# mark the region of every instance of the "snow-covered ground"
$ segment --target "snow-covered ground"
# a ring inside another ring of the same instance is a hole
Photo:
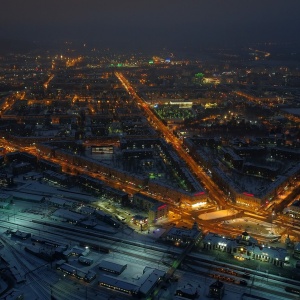
[[[3,233],[0,237],[8,241],[11,247],[4,245],[0,251],[1,257],[5,258],[10,265],[14,265],[23,275],[30,270],[30,274],[25,275],[27,281],[14,284],[13,289],[9,289],[15,296],[18,291],[24,294],[24,299],[28,299],[33,300],[38,299],[43,300],[50,299],[51,292],[58,300],[89,299],[107,299],[113,294],[116,300],[127,299],[124,295],[99,288],[97,284],[97,279],[92,283],[86,283],[70,276],[65,276],[62,272],[55,269],[54,264],[52,266],[24,251],[24,246],[23,241],[19,241],[11,238]],[[144,267],[148,266],[161,269],[167,271],[172,261],[163,254],[160,263],[151,265],[151,262],[119,252],[126,246],[120,243],[114,244],[115,250],[108,254],[103,254],[94,252],[90,253],[95,263],[90,267],[82,267],[85,271],[89,268],[94,269],[99,277],[100,273],[97,266],[102,259],[119,260],[128,265],[127,269],[119,276],[131,282],[136,282],[141,275]],[[177,270],[175,276],[179,278],[178,282],[171,282],[166,285],[166,288],[161,289],[156,299],[180,299],[174,296],[177,289],[183,287],[189,287],[197,289],[199,295],[198,299],[208,299],[209,285],[215,281],[215,279],[201,275],[195,273],[187,270]],[[258,282],[254,281],[252,286],[246,287],[228,283],[225,283],[225,291],[224,300],[247,299],[251,299],[251,297],[242,294],[246,293],[259,296],[272,300],[297,299],[292,296],[282,297],[277,297],[276,293],[270,294],[256,290],[256,286],[269,287],[269,282]],[[44,218],[36,213],[21,212],[25,210],[34,211],[48,209],[45,205],[33,202],[15,201],[16,202],[12,209],[8,211],[1,210],[0,215],[1,225],[9,227],[12,225],[5,222],[13,220],[17,221],[19,217],[27,215],[36,218]],[[133,229],[126,226],[123,230],[115,234],[115,237],[131,239],[145,244],[154,245],[158,245],[156,242],[160,235],[165,232],[165,229],[159,226],[151,226],[149,231],[140,232],[138,227]],[[280,229],[276,225],[263,222],[258,223],[249,217],[239,219],[224,221],[224,226],[233,227],[241,226],[241,229],[250,231],[255,230],[267,235],[272,231],[276,234]],[[57,196],[57,188],[32,181],[27,181],[19,190],[19,192],[35,193],[46,192]],[[231,210],[222,210],[214,212],[199,215],[198,219],[209,220],[221,218],[235,215],[237,211]],[[0,283],[0,295],[6,288],[8,283],[2,280]],[[12,251],[22,258],[24,265],[16,261]],[[80,267],[74,258],[74,266]],[[151,251],[145,250],[148,255],[151,255]],[[13,299],[13,296],[5,298],[8,300]],[[6,231],[1,227],[2,232]],[[76,192],[76,189],[70,191]],[[167,245],[166,249],[171,246]]]
[[[233,216],[238,213],[236,210],[228,209],[226,210],[220,210],[213,212],[204,213],[199,215],[198,218],[202,220],[210,220],[222,218],[230,216]]]

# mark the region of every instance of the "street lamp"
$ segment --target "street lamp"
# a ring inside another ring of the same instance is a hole
[[[140,221],[140,229],[142,233],[142,231],[143,221],[141,219]]]

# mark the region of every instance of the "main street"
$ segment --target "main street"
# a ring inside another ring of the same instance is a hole
[[[238,210],[241,210],[241,207],[237,206],[232,203],[226,202],[226,196],[205,172],[197,162],[187,153],[185,148],[183,144],[180,139],[175,136],[172,132],[154,113],[151,109],[149,105],[138,95],[136,90],[124,76],[121,72],[116,72],[115,74],[126,90],[131,96],[144,111],[148,119],[157,131],[158,130],[168,143],[171,143],[174,149],[177,153],[182,159],[189,167],[192,172],[197,176],[201,183],[205,184],[209,191],[209,198],[214,202],[218,204],[219,208],[226,209],[234,208]],[[260,211],[260,215],[264,215],[266,222],[270,216],[270,212],[266,211]],[[242,210],[252,212],[251,208],[243,208]]]
[[[188,165],[190,169],[198,178],[201,182],[205,184],[209,191],[209,198],[214,201],[218,204],[220,208],[225,208],[233,205],[227,204],[225,200],[226,196],[212,180],[203,170],[199,164],[187,153],[185,148],[181,140],[174,135],[169,129],[153,112],[149,106],[137,93],[134,88],[124,76],[121,72],[116,72],[115,74],[129,94],[135,99],[137,103],[145,112],[147,117],[156,130],[160,131],[162,136],[164,137],[166,141],[172,144],[174,149],[181,158]]]

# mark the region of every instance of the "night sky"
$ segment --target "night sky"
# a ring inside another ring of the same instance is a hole
[[[299,40],[300,18],[300,0],[156,0],[152,1],[140,0],[55,0],[51,1],[39,0],[1,0],[0,19],[0,38],[18,39],[32,41],[78,41],[84,43],[94,43],[100,46],[107,47],[113,46],[126,48],[135,47],[144,48],[156,45],[160,47],[217,45],[222,44],[242,44],[254,42],[294,42]]]

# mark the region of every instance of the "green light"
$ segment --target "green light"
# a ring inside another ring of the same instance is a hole
[[[150,59],[149,64],[153,64],[154,62],[155,61],[151,60]]]
[[[118,63],[117,66],[118,67],[122,67],[124,65],[122,63]]]
[[[177,260],[176,260],[172,263],[172,267],[176,269],[179,265],[181,263]]]
[[[203,78],[204,76],[204,74],[200,72],[196,74],[195,73],[195,77],[199,78]]]

